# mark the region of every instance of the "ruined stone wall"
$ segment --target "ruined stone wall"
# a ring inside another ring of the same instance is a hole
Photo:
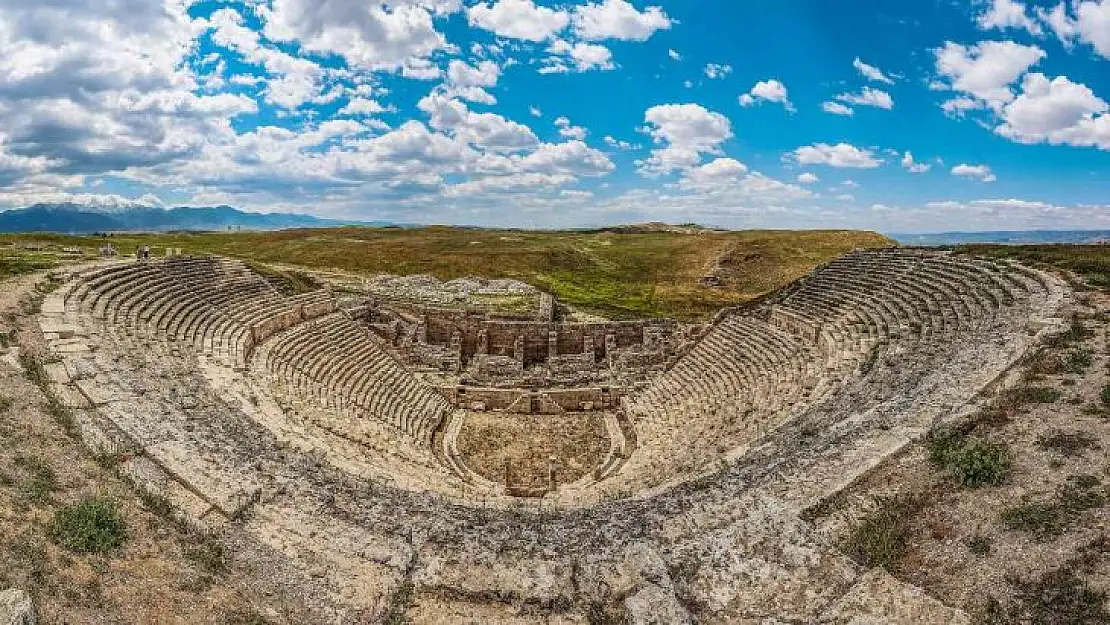
[[[534,392],[512,389],[479,388],[473,387],[440,387],[439,391],[454,407],[473,410],[514,412],[528,414],[534,409],[536,413],[593,411],[598,410],[612,410],[617,408],[622,393],[619,389],[599,388],[556,389]]]

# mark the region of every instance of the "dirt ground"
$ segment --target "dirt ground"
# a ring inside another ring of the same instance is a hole
[[[0,370],[0,589],[18,587],[32,593],[43,625],[182,623],[224,625],[292,622],[283,616],[288,610],[273,600],[252,592],[248,575],[225,552],[219,537],[196,534],[161,514],[156,501],[146,500],[112,469],[117,458],[94,459],[65,431],[63,415],[50,408],[46,395],[24,375],[17,353],[41,351],[41,336],[24,310],[31,310],[26,298],[34,299],[34,285],[42,276],[38,274],[8,279],[0,288],[0,335],[4,336]],[[105,496],[117,502],[127,528],[123,545],[100,555],[76,555],[59,546],[51,529],[56,510],[89,496]]]
[[[875,497],[902,497],[913,502],[904,524],[903,547],[887,568],[899,578],[925,589],[929,594],[973,614],[978,622],[1045,622],[1106,623],[1105,616],[1087,614],[1087,620],[1068,620],[1062,615],[1017,621],[991,613],[1019,601],[1034,601],[1081,597],[1081,587],[1039,587],[1032,597],[1026,584],[1053,570],[1070,571],[1095,594],[1110,591],[1110,531],[1110,505],[1106,504],[1110,481],[1110,401],[1101,395],[1110,382],[1110,347],[1107,340],[1110,327],[1110,293],[1091,292],[1081,296],[1076,311],[1090,335],[1081,341],[1046,348],[1025,362],[1017,388],[1056,389],[1059,397],[1048,403],[1027,403],[1007,418],[975,417],[973,435],[1009,448],[1013,471],[1000,486],[965,487],[930,461],[927,443],[916,444],[876,470],[855,486],[813,512],[819,531],[847,546],[861,520],[883,505]],[[1085,509],[1061,516],[1058,531],[1040,532],[1008,522],[1021,505],[1058,503],[1081,482],[1094,499]]]
[[[458,437],[458,447],[460,454],[471,469],[490,480],[500,483],[505,482],[505,463],[509,462],[512,486],[530,488],[543,488],[548,486],[549,458],[556,458],[556,478],[559,483],[573,482],[599,467],[610,447],[602,417],[594,414],[540,415],[523,415],[479,412],[468,414]]]

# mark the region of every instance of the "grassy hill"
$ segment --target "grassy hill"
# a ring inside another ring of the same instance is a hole
[[[894,241],[876,233],[845,231],[691,231],[687,232],[543,231],[492,230],[440,227],[414,229],[350,227],[257,233],[118,235],[108,238],[122,253],[132,253],[137,245],[150,244],[158,254],[163,247],[179,247],[190,253],[214,253],[256,262],[291,264],[356,273],[429,274],[444,280],[467,276],[518,279],[550,291],[560,300],[584,310],[618,318],[660,316],[688,319],[704,318],[721,307],[750,300],[802,276],[817,265],[856,248],[894,246]],[[44,235],[0,235],[0,243],[37,242],[61,246],[83,246],[93,251],[105,238]],[[717,289],[701,285],[700,279],[712,273],[721,285]]]

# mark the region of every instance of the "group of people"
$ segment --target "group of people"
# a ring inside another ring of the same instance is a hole
[[[136,251],[136,258],[142,260],[151,258],[151,249],[149,245],[145,245],[137,248]]]

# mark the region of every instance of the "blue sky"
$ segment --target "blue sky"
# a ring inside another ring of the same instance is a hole
[[[594,0],[563,2],[524,0],[252,0],[247,2],[174,0],[0,0],[0,206],[22,206],[42,201],[72,201],[100,206],[229,204],[249,210],[297,212],[354,219],[535,227],[586,226],[656,220],[739,227],[850,227],[895,232],[1043,228],[1110,228],[1110,0],[917,2],[789,0],[773,3],[714,0]]]

